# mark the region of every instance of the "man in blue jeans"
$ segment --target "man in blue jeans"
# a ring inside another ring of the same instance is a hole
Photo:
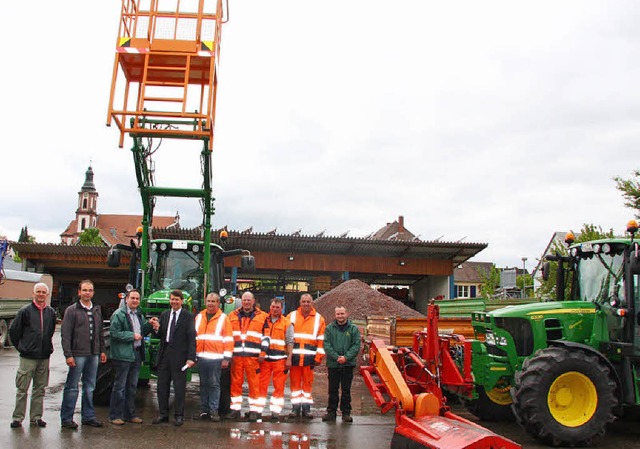
[[[62,347],[69,369],[63,393],[61,412],[61,427],[69,429],[78,429],[78,424],[74,422],[73,417],[79,393],[78,385],[81,379],[83,386],[81,412],[82,424],[94,427],[102,427],[103,423],[96,419],[93,398],[98,368],[98,363],[105,363],[107,359],[104,349],[103,326],[103,320],[100,307],[92,303],[94,292],[93,282],[89,280],[82,280],[79,285],[79,301],[66,308],[61,327],[61,333]]]
[[[111,363],[115,371],[115,376],[110,401],[109,422],[115,425],[123,425],[128,422],[140,425],[143,421],[135,412],[135,397],[141,364],[145,356],[144,341],[143,337],[151,332],[152,328],[159,329],[159,321],[155,317],[147,321],[138,309],[140,302],[140,292],[134,289],[128,292],[125,303],[112,314],[110,322],[110,353]]]

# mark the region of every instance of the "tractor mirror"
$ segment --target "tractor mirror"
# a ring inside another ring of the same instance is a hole
[[[108,252],[107,261],[108,266],[111,267],[116,268],[120,266],[120,262],[121,256],[120,250],[115,248],[111,248]]]
[[[546,281],[549,279],[550,269],[550,262],[546,261],[542,266],[542,278],[545,282]]]
[[[246,273],[254,273],[255,271],[255,258],[250,255],[246,255],[241,257],[241,270]]]

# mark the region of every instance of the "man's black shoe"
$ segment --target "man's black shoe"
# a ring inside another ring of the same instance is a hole
[[[198,415],[196,415],[195,414],[194,419],[204,420],[205,421],[212,419],[211,418],[210,414],[206,412],[203,412]]]
[[[323,416],[322,419],[323,422],[335,422],[336,420],[336,414],[331,412],[329,412]]]
[[[34,421],[31,421],[31,425],[43,428],[47,426],[47,424],[44,420],[40,419],[38,419]]]
[[[211,421],[216,422],[220,422],[221,420],[221,418],[218,412],[214,410],[214,411],[211,412],[210,417]]]
[[[226,415],[225,415],[224,419],[229,420],[236,420],[236,421],[240,419],[240,413],[237,411],[234,410],[232,411]]]
[[[84,420],[82,421],[82,425],[94,427],[99,428],[103,427],[103,423],[102,422],[95,419],[91,419],[93,420]]]
[[[182,426],[184,423],[184,418],[181,416],[179,416],[175,418],[175,420],[174,425],[180,427],[178,426]]]
[[[343,422],[352,423],[353,421],[353,420],[352,416],[348,413],[344,414],[343,412],[342,416],[342,420]]]
[[[255,422],[257,421],[259,417],[257,412],[249,412],[247,416],[247,420],[250,422]]]
[[[17,428],[22,427],[22,425],[20,421],[15,420],[11,422],[10,427],[13,428]]]
[[[158,417],[152,421],[152,424],[157,424],[166,423],[169,421],[168,417],[164,416],[160,416]]]
[[[73,421],[64,421],[61,423],[61,427],[63,428],[72,429],[76,429],[78,428],[78,424]]]

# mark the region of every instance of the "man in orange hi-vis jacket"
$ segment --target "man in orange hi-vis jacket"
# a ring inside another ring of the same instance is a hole
[[[313,370],[315,366],[321,364],[325,354],[323,344],[325,328],[325,320],[312,306],[313,299],[310,294],[306,293],[301,296],[299,308],[288,315],[290,321],[294,331],[293,349],[290,355],[291,360],[290,381],[292,412],[288,415],[289,419],[295,419],[301,417],[307,420],[313,419],[310,409],[313,402],[312,392],[313,378]]]
[[[266,406],[268,387],[273,376],[273,389],[270,401],[271,421],[278,422],[284,403],[284,392],[286,379],[291,360],[288,356],[291,351],[293,343],[293,329],[290,325],[289,319],[282,314],[283,308],[283,299],[273,298],[270,305],[270,312],[265,325],[265,336],[268,336],[268,347],[265,360],[260,364],[260,399],[262,407]]]
[[[219,408],[220,395],[221,391],[220,384],[222,369],[227,368],[231,360],[234,346],[232,332],[232,326],[230,320],[220,309],[220,296],[215,293],[209,293],[206,298],[206,308],[195,317],[196,340],[196,350],[198,369],[200,380],[200,394],[201,404],[199,418],[205,420],[220,421]]]
[[[246,375],[249,388],[249,406],[248,421],[257,421],[263,410],[263,405],[260,400],[260,363],[264,360],[268,343],[263,331],[267,314],[255,306],[255,296],[250,292],[245,292],[241,298],[241,308],[231,313],[229,317],[231,322],[234,341],[233,357],[231,367],[231,411],[225,418],[239,421],[241,417],[242,399],[242,386]]]

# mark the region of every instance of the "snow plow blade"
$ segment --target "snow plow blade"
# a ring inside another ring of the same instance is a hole
[[[520,445],[485,428],[452,413],[447,413],[443,416],[434,415],[411,418],[406,416],[401,416],[391,443],[391,449],[422,449],[426,448],[433,449],[521,449]]]

